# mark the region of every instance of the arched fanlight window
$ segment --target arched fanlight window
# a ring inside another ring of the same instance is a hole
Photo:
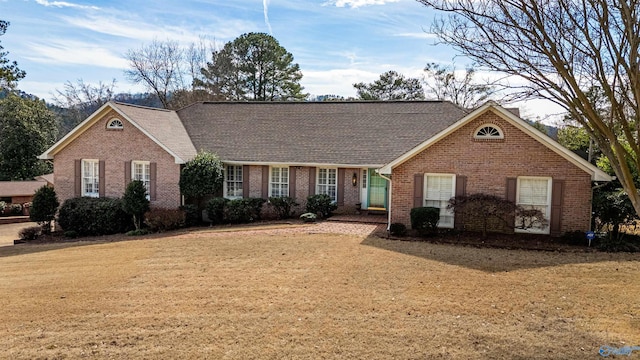
[[[123,123],[120,119],[114,118],[110,120],[107,125],[107,129],[123,129]]]
[[[504,137],[502,130],[494,124],[486,124],[479,127],[476,131],[474,135],[475,139],[503,139]]]

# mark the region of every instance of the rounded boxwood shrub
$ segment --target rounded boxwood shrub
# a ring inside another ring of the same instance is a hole
[[[260,198],[244,198],[242,199],[237,199],[227,202],[224,209],[225,220],[231,223],[246,223],[255,221],[261,219],[260,215],[262,206],[267,200]]]
[[[440,209],[433,207],[418,207],[416,208],[412,208],[410,212],[411,224],[412,229],[416,230],[420,235],[431,235],[437,233],[437,226],[439,219]]]
[[[211,199],[207,202],[206,209],[209,220],[213,225],[220,224],[224,223],[224,211],[226,204],[231,200],[221,197],[217,197]]]
[[[75,231],[78,236],[99,235],[103,235],[119,233],[124,233],[132,228],[130,216],[123,209],[122,202],[120,199],[106,198],[94,198],[83,197],[69,199],[64,202],[59,211],[58,224],[66,231]]]
[[[406,226],[402,223],[392,223],[389,228],[390,234],[394,236],[399,236],[401,237],[406,235],[407,234],[407,230]]]
[[[333,202],[330,196],[325,194],[318,194],[307,197],[306,212],[317,214],[319,213],[324,218],[331,216],[333,211],[337,209],[337,205]]]

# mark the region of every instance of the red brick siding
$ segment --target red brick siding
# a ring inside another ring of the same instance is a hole
[[[175,164],[175,159],[158,145],[116,113],[112,111],[98,121],[81,135],[56,154],[54,160],[54,177],[56,192],[61,202],[74,196],[74,159],[96,159],[105,161],[105,196],[110,197],[121,197],[125,189],[124,161],[149,161],[157,163],[156,200],[151,202],[152,206],[172,208],[178,207],[181,203],[179,184],[180,165]],[[106,130],[106,124],[112,117],[117,117],[123,121],[124,129],[120,130]]]
[[[591,188],[590,175],[577,167],[492,112],[481,116],[399,166],[393,169],[392,194],[392,222],[399,222],[409,225],[410,221],[409,213],[413,205],[413,188],[414,174],[433,173],[443,173],[467,176],[467,194],[482,192],[504,197],[506,192],[506,178],[522,176],[542,176],[565,181],[565,188],[562,211],[562,231],[579,230],[588,230],[590,223],[591,201]],[[483,123],[493,123],[503,130],[505,140],[481,141],[472,139],[474,132]]]

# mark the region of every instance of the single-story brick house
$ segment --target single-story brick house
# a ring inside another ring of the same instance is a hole
[[[56,191],[61,201],[77,196],[121,197],[130,179],[143,179],[148,186],[152,206],[177,207],[183,202],[178,185],[180,166],[195,156],[198,150],[207,150],[217,154],[225,164],[224,196],[229,198],[248,197],[291,196],[303,201],[310,195],[321,193],[330,195],[344,212],[354,211],[356,207],[388,211],[390,223],[399,222],[409,225],[409,209],[418,206],[441,207],[441,227],[462,226],[446,208],[447,200],[455,195],[481,192],[501,196],[520,204],[538,207],[549,217],[550,226],[541,231],[557,235],[567,231],[590,229],[592,182],[611,181],[609,176],[526,123],[514,113],[491,102],[471,111],[445,101],[399,101],[395,102],[199,102],[177,111],[147,108],[114,102],[107,103],[39,157],[53,160]]]

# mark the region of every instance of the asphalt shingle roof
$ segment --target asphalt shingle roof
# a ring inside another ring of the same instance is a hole
[[[197,151],[202,149],[217,153],[223,161],[281,163],[300,163],[360,165],[381,165],[390,162],[448,127],[466,115],[465,110],[449,102],[439,101],[400,101],[394,102],[198,102],[176,112]]]
[[[184,161],[188,161],[196,155],[196,151],[187,133],[181,123],[175,111],[151,108],[115,102],[112,102],[113,106],[125,114],[130,120],[135,122],[157,140]]]

